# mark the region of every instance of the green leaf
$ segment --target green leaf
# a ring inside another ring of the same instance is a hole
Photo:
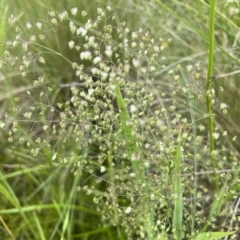
[[[12,193],[8,193],[10,192],[1,184],[0,185],[0,193],[7,199],[13,204],[11,205],[17,206],[18,206],[18,205],[15,200],[15,198],[10,194]]]
[[[213,240],[217,238],[220,238],[234,234],[236,232],[204,232],[206,233],[201,233],[197,235],[194,239],[195,240]]]
[[[183,207],[183,203],[182,188],[181,169],[182,160],[181,153],[181,131],[180,129],[178,136],[178,145],[176,150],[175,161],[175,166],[173,178],[173,192],[176,198],[175,201],[174,205],[173,222],[173,226],[175,230],[175,239],[180,240],[182,239],[182,225]]]

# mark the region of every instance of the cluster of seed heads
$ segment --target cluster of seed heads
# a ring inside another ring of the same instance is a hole
[[[84,180],[78,191],[88,194],[92,194],[97,210],[101,212],[103,222],[112,224],[118,228],[124,227],[128,239],[147,239],[146,221],[153,216],[155,224],[150,227],[156,238],[162,231],[171,234],[173,203],[178,196],[174,195],[172,178],[174,174],[176,148],[181,130],[182,179],[184,200],[184,236],[189,238],[192,233],[188,225],[195,220],[196,233],[207,221],[209,229],[218,229],[215,223],[227,215],[228,220],[221,222],[223,228],[228,228],[231,217],[227,214],[232,211],[232,202],[223,204],[209,219],[207,209],[215,199],[234,198],[236,194],[235,190],[230,191],[231,186],[223,185],[234,178],[234,173],[223,171],[231,165],[237,167],[236,153],[228,149],[227,132],[216,126],[214,136],[218,148],[214,151],[221,182],[226,191],[215,195],[214,190],[208,190],[213,184],[212,173],[202,175],[194,170],[195,161],[199,162],[197,171],[211,171],[210,155],[207,131],[207,115],[199,115],[196,108],[204,109],[204,101],[207,93],[213,106],[227,115],[228,106],[217,98],[214,88],[206,93],[202,79],[202,70],[199,63],[183,67],[179,65],[169,70],[168,76],[158,75],[158,71],[165,68],[164,52],[171,40],[153,39],[150,33],[143,30],[131,31],[125,22],[119,23],[115,18],[110,7],[104,9],[98,8],[96,20],[87,19],[88,13],[83,10],[81,17],[85,19],[85,24],[81,25],[76,20],[79,14],[77,7],[59,14],[49,11],[47,21],[38,21],[35,25],[31,23],[21,24],[14,15],[9,18],[9,24],[17,33],[16,37],[6,43],[6,50],[0,64],[2,69],[17,69],[23,78],[37,77],[32,83],[33,87],[20,97],[15,98],[15,107],[8,112],[0,123],[0,127],[8,132],[8,141],[17,145],[22,144],[34,159],[38,159],[40,165],[50,154],[52,162],[55,166],[64,165],[75,174],[87,173],[96,179],[95,184]],[[58,84],[59,89],[70,88],[71,97],[65,101],[55,102],[51,100],[54,90],[44,71],[48,54],[54,54],[71,66],[75,77],[66,84]],[[67,24],[71,35],[67,46],[76,58],[71,59],[57,51],[49,48],[45,43],[50,33],[58,30],[63,22]],[[123,120],[124,111],[119,104],[118,86],[129,116],[129,120]],[[181,77],[182,71],[188,76],[190,84],[186,84]],[[130,136],[124,135],[124,127],[131,130]],[[191,206],[195,206],[194,217],[191,212]],[[128,148],[134,142],[135,149]],[[22,132],[26,132],[22,137],[18,137]],[[137,170],[132,166],[137,162]],[[146,205],[146,201],[151,205],[149,209]],[[194,111],[196,119],[191,118]],[[139,177],[143,173],[143,178]],[[236,227],[233,223],[232,228]]]

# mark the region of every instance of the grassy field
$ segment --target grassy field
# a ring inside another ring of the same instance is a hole
[[[240,40],[239,15],[240,3],[236,1],[211,0],[182,1],[104,0],[93,1],[84,0],[44,1],[40,0],[28,1],[1,0],[0,9],[2,16],[0,23],[0,101],[1,105],[0,126],[0,239],[48,240],[93,239],[165,240],[178,239],[226,239],[240,239],[240,222],[239,207],[240,203],[239,166],[240,133],[239,120],[240,109],[238,105],[240,64],[239,55]]]

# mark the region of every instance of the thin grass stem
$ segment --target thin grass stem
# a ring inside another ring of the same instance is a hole
[[[212,75],[213,71],[214,53],[214,29],[215,15],[215,11],[216,1],[214,0],[212,1],[211,2],[210,12],[209,27],[209,46],[208,65],[208,69],[206,83],[206,103],[208,115],[208,123],[210,142],[210,151],[212,168],[214,172],[214,176],[215,182],[216,192],[219,189],[218,176],[216,172],[215,154],[214,153],[215,148],[214,135],[214,125],[212,109],[211,96],[211,91]]]

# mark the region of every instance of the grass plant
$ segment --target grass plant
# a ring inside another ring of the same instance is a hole
[[[206,83],[206,101],[208,116],[208,125],[210,140],[210,150],[211,156],[212,168],[214,172],[215,183],[216,191],[218,191],[218,177],[216,173],[216,168],[214,152],[215,148],[214,133],[214,129],[213,118],[211,98],[211,83],[213,78],[213,74],[214,54],[214,34],[215,16],[214,18],[215,13],[215,9],[216,1],[212,1],[210,7],[209,28],[209,56],[208,63],[209,61]]]
[[[239,135],[238,110],[235,106],[238,84],[235,78],[239,61],[236,49],[238,48],[237,3],[226,3],[222,1],[175,1],[99,1],[66,1],[46,3],[40,0],[30,1],[10,1],[2,5],[4,16],[1,21],[0,76],[2,84],[0,126],[1,141],[0,158],[2,165],[0,171],[0,194],[1,204],[0,213],[0,239],[62,239],[146,239],[150,240],[163,239],[239,239],[239,144],[236,140]],[[223,76],[228,76],[227,83]]]

